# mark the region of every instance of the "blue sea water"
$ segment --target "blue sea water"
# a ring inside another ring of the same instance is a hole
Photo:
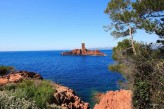
[[[108,65],[115,63],[112,59],[112,50],[104,50],[101,52],[103,52],[108,55],[106,56],[63,56],[60,54],[64,51],[34,51],[12,52],[0,52],[0,65],[13,66],[18,70],[24,70],[37,72],[43,76],[43,78],[48,79],[66,86],[73,89],[81,98],[83,100],[92,104],[92,106],[94,102],[92,98],[93,98],[93,94],[97,92],[105,92],[109,90],[116,90],[118,89],[117,84],[116,84],[118,80],[124,80],[124,79],[121,74],[114,72],[109,71],[108,69]]]

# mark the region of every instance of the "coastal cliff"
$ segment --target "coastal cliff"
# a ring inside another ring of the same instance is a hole
[[[90,50],[86,49],[85,44],[86,43],[82,43],[82,48],[80,49],[75,49],[71,51],[67,52],[63,52],[62,55],[84,55],[97,56],[106,56],[106,55],[98,50]]]

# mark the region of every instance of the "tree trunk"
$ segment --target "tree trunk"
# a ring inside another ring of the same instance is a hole
[[[133,38],[132,33],[132,29],[130,25],[129,26],[129,33],[131,41],[133,53],[136,55],[136,50],[135,50]]]

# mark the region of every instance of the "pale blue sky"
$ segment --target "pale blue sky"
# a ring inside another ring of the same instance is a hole
[[[35,50],[52,50],[80,48],[82,41],[86,43],[87,48],[110,47],[114,46],[122,39],[117,40],[110,36],[110,32],[105,32],[103,26],[108,25],[110,22],[107,15],[103,13],[106,7],[109,0],[0,0],[0,51],[4,51]],[[135,39],[139,41],[140,40],[148,42],[155,42],[158,37],[154,35],[145,34],[145,31],[140,31],[135,35]]]

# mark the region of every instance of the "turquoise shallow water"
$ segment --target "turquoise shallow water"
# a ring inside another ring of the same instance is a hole
[[[24,70],[37,72],[43,76],[43,78],[48,79],[69,87],[73,89],[82,99],[83,100],[92,104],[93,106],[93,93],[98,92],[105,92],[108,90],[117,90],[118,88],[116,82],[121,79],[121,80],[125,80],[124,79],[121,75],[121,74],[115,72],[115,73],[108,70],[108,65],[114,63],[111,56],[112,54],[112,50],[103,50],[102,52],[106,53],[108,55],[106,56],[63,56],[59,55],[64,51],[35,51],[13,52],[0,52],[0,65],[6,65],[13,66],[18,70]]]

